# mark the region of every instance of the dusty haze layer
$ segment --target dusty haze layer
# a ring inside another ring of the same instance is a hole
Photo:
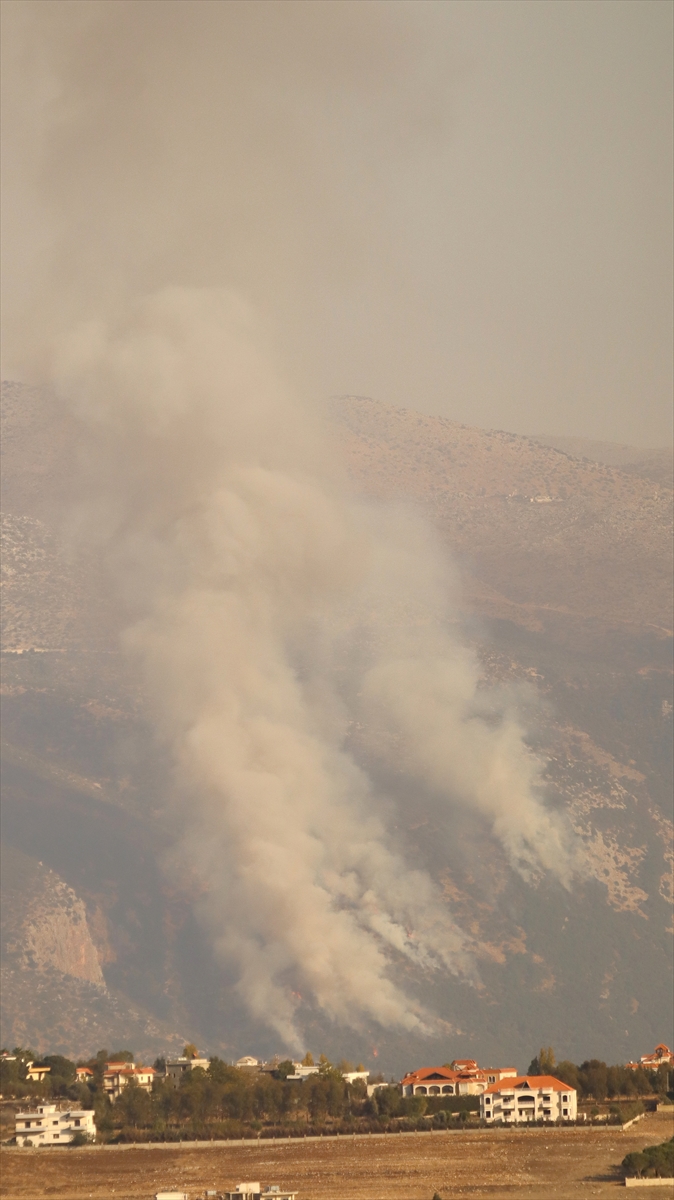
[[[9,368],[52,389],[75,427],[77,499],[61,522],[72,552],[94,548],[125,611],[123,646],[140,670],[156,734],[174,770],[177,838],[167,864],[198,881],[198,915],[250,1014],[271,1025],[287,1048],[300,1049],[307,1005],[328,1021],[422,1035],[440,1028],[422,981],[453,976],[481,988],[470,922],[459,920],[424,856],[410,854],[396,818],[410,796],[432,797],[444,836],[462,844],[462,817],[477,824],[524,893],[541,886],[562,896],[594,870],[578,833],[546,797],[542,764],[531,752],[512,692],[484,689],[476,660],[456,637],[453,571],[434,533],[408,505],[368,502],[353,495],[321,410],[326,392],[375,391],[486,424],[542,428],[541,403],[554,430],[656,442],[666,437],[662,398],[667,395],[666,112],[667,71],[661,47],[669,11],[657,5],[147,4],[10,3],[6,6],[5,345]]]
[[[594,437],[649,446],[669,443],[671,432],[671,6],[661,3],[350,3],[259,3],[9,2],[3,5],[4,377],[26,378],[46,331],[162,286],[233,286],[263,315],[290,380],[307,394],[368,394],[484,427]]]

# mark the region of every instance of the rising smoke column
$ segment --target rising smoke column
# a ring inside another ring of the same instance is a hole
[[[404,956],[423,971],[442,970],[472,977],[470,944],[453,922],[429,875],[409,868],[393,848],[367,776],[347,749],[349,727],[356,718],[395,736],[407,775],[486,816],[517,867],[530,877],[547,868],[566,881],[571,868],[563,833],[536,795],[537,768],[514,720],[486,721],[477,693],[477,672],[470,656],[446,631],[447,571],[430,534],[415,517],[387,509],[370,510],[349,497],[327,435],[312,408],[284,389],[257,345],[249,313],[233,294],[220,290],[171,288],[139,301],[116,326],[89,322],[58,342],[54,371],[58,386],[88,430],[89,505],[81,533],[103,541],[109,565],[133,614],[123,642],[142,665],[158,731],[172,749],[185,819],[180,850],[203,882],[207,896],[201,908],[219,955],[237,967],[240,994],[252,1013],[275,1027],[288,1046],[298,1047],[294,993],[299,990],[337,1021],[425,1030],[430,1017],[389,978],[390,957]],[[341,685],[345,650],[353,664],[348,688]]]

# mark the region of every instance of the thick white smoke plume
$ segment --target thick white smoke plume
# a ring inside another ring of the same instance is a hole
[[[348,750],[349,729],[357,721],[376,746],[387,740],[410,782],[481,813],[526,877],[548,869],[566,883],[572,866],[562,830],[536,794],[537,766],[514,720],[485,713],[472,656],[450,636],[446,622],[450,577],[429,531],[409,513],[370,507],[351,499],[326,431],[312,408],[284,389],[259,348],[246,308],[227,291],[171,288],[158,292],[131,308],[127,320],[112,327],[91,323],[58,343],[54,377],[89,429],[90,522],[135,615],[124,639],[143,666],[159,729],[173,749],[185,808],[183,851],[204,883],[203,911],[220,954],[237,968],[241,995],[252,1013],[276,1028],[289,1047],[297,1047],[296,992],[339,1021],[424,1030],[430,1019],[390,978],[390,962],[402,955],[424,971],[436,969],[472,976],[472,952],[427,873],[409,868],[394,848],[370,779]]]

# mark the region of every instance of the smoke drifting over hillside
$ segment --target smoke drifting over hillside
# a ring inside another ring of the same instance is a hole
[[[447,970],[472,979],[475,971],[469,941],[454,924],[429,875],[405,864],[388,831],[375,786],[347,748],[350,726],[362,720],[378,745],[384,733],[410,785],[431,787],[451,805],[466,804],[487,819],[516,867],[528,878],[548,869],[566,883],[573,865],[563,831],[535,792],[538,769],[512,719],[487,714],[472,656],[451,638],[446,622],[451,580],[431,534],[413,515],[384,507],[371,510],[351,498],[332,460],[329,437],[312,409],[282,386],[259,346],[250,315],[241,301],[226,291],[171,288],[137,302],[117,325],[89,322],[58,342],[53,378],[86,426],[89,500],[80,533],[103,542],[110,566],[137,618],[123,639],[142,665],[160,733],[170,745],[177,765],[185,831],[180,849],[205,887],[201,909],[220,955],[237,967],[240,994],[255,1015],[274,1025],[289,1047],[301,1044],[294,1018],[298,992],[338,1021],[429,1030],[433,1019],[389,979],[390,958],[406,957],[422,971]]]
[[[477,6],[331,3],[51,3],[8,6],[8,191],[7,344],[11,367],[53,386],[81,420],[83,501],[70,519],[72,537],[100,545],[128,614],[124,644],[143,670],[158,732],[175,758],[182,832],[176,854],[204,884],[200,910],[221,959],[234,966],[245,1005],[298,1049],[299,995],[337,1021],[430,1031],[435,1017],[393,980],[392,964],[477,978],[471,938],[456,925],[429,872],[407,863],[376,764],[381,759],[409,791],[433,795],[447,829],[457,808],[467,809],[499,840],[514,869],[533,885],[547,872],[566,886],[582,860],[567,828],[543,801],[538,764],[508,703],[481,690],[476,662],[452,631],[453,574],[429,527],[405,508],[368,505],[352,496],[315,396],[367,377],[372,357],[391,397],[414,380],[437,399],[446,394],[451,362],[436,351],[451,330],[463,347],[475,339],[480,366],[489,359],[482,301],[472,335],[464,336],[464,292],[448,292],[450,280],[478,278],[445,237],[473,205],[467,193],[449,221],[445,201],[465,176],[443,160],[453,120],[455,34]],[[471,397],[490,390],[465,361],[461,385]],[[561,322],[562,351],[541,355],[557,379],[559,361],[572,362]],[[504,6],[538,23],[550,6]],[[495,261],[478,220],[475,237]],[[555,332],[560,293],[552,287]]]

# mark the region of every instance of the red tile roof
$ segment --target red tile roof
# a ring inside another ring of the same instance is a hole
[[[545,1090],[566,1091],[570,1092],[575,1090],[569,1085],[549,1075],[540,1076],[523,1076],[511,1077],[490,1085],[483,1094],[491,1094],[503,1091],[509,1091],[515,1088],[522,1088],[526,1086],[533,1090],[540,1089]]]
[[[408,1074],[403,1078],[402,1083],[411,1082],[421,1083],[436,1079],[452,1082],[456,1080],[457,1076],[456,1072],[448,1068],[442,1067],[429,1067],[425,1068],[421,1068]]]

